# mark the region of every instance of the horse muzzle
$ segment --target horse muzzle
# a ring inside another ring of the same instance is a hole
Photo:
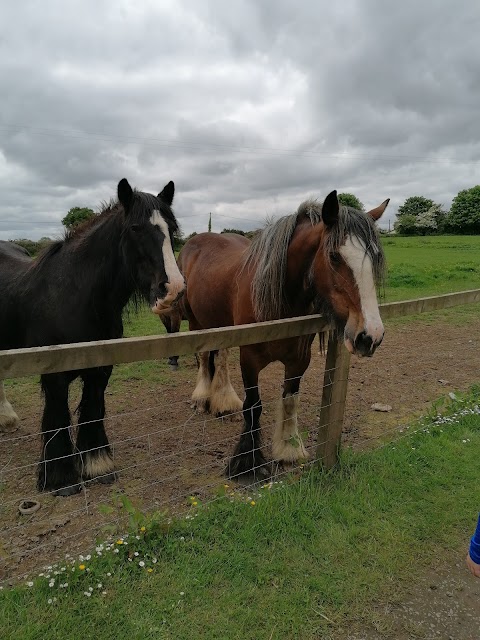
[[[182,282],[168,283],[161,288],[165,290],[165,295],[155,297],[151,308],[153,313],[160,315],[172,310],[172,307],[176,306],[184,294],[186,289],[185,282],[182,277]],[[161,291],[162,295],[164,292]]]
[[[377,347],[383,342],[383,332],[380,338],[375,339],[364,330],[362,332],[358,333],[354,339],[353,339],[345,333],[344,341],[347,349],[351,354],[354,354],[360,357],[372,357]]]

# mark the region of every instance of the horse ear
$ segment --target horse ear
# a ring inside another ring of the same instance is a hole
[[[158,198],[165,202],[169,207],[172,204],[174,196],[175,189],[173,181],[170,181],[163,189],[158,195]]]
[[[128,179],[123,178],[118,184],[117,192],[118,194],[118,198],[120,202],[123,206],[126,212],[129,207],[131,203],[133,196],[133,191],[130,185],[127,180]]]
[[[390,199],[388,197],[382,204],[375,208],[367,212],[372,217],[374,221],[377,221],[382,215],[387,207],[389,203]]]
[[[322,220],[326,226],[330,226],[334,225],[338,221],[339,213],[339,202],[337,196],[337,191],[333,190],[326,198],[322,206]]]

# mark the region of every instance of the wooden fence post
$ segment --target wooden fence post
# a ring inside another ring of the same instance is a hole
[[[337,337],[336,332],[330,331],[329,336],[324,378],[318,434],[316,457],[321,461],[323,468],[330,469],[337,463],[342,431],[347,391],[350,362],[350,354],[345,347],[342,339]]]

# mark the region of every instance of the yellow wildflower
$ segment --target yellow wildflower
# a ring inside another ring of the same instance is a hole
[[[256,502],[252,500],[250,503],[252,506],[255,506]]]
[[[79,567],[79,569],[82,571],[86,569],[84,568],[86,568],[84,564],[80,564]]]

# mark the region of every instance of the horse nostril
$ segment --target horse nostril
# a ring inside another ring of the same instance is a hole
[[[163,283],[158,286],[158,291],[157,296],[159,299],[163,299],[167,296],[168,290],[168,283]]]
[[[362,355],[366,355],[371,354],[373,342],[372,336],[367,335],[366,331],[362,331],[362,332],[358,334],[355,340],[354,346],[357,351]]]

